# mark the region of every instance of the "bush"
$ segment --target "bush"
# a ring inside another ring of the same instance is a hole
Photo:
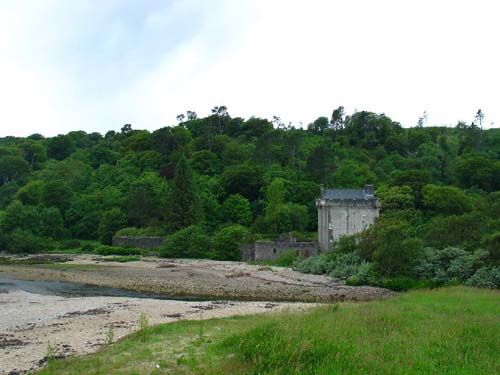
[[[240,258],[239,245],[247,240],[250,233],[248,229],[240,225],[234,225],[232,226],[224,227],[213,236],[212,241],[212,247],[214,250],[214,255],[215,259],[224,260],[239,260]]]
[[[126,222],[126,218],[119,208],[114,208],[110,210],[103,213],[98,228],[98,233],[99,239],[103,244],[108,245],[112,245],[112,239],[114,235]]]
[[[488,255],[486,251],[482,250],[478,250],[474,252],[469,252],[461,248],[455,247],[448,247],[444,249],[425,248],[421,256],[412,271],[413,276],[419,279],[426,279],[438,284],[452,284],[464,282],[475,273],[474,272],[484,265],[484,261]]]
[[[69,240],[63,241],[62,240],[59,244],[58,248],[62,250],[69,249],[76,249],[81,247],[81,245],[80,241],[73,239]]]
[[[496,288],[500,288],[500,267],[493,267],[491,268],[485,267],[479,269],[466,281],[466,285],[470,286],[479,287],[489,288],[493,289]]]
[[[386,277],[406,275],[416,260],[421,249],[421,242],[415,237],[414,230],[409,224],[403,221],[390,219],[380,219],[372,226],[360,234],[361,239],[357,250],[361,257],[366,260],[375,262],[379,272]]]
[[[325,253],[320,255],[308,258],[300,262],[294,266],[296,270],[303,273],[310,274],[326,274],[332,269],[330,256],[327,255],[330,253]]]
[[[17,229],[7,236],[7,250],[12,253],[36,253],[41,251],[49,246],[48,242],[44,239],[35,235],[29,230]]]
[[[289,268],[293,266],[297,263],[300,259],[295,250],[286,250],[280,254],[276,260],[272,262],[272,264],[278,267],[285,267]]]
[[[495,264],[500,265],[500,231],[491,234],[487,236],[482,240],[482,244],[483,246],[489,253],[490,260]]]
[[[186,228],[182,229],[167,237],[164,244],[160,250],[160,257],[185,258],[210,258],[210,241],[209,237],[201,226],[197,225],[193,225]]]
[[[333,245],[333,251],[345,254],[354,252],[357,248],[357,243],[359,236],[354,235],[352,236],[341,236]]]
[[[95,250],[95,246],[94,245],[90,243],[85,243],[81,248],[82,252],[89,253],[89,252],[93,252]]]
[[[330,263],[332,268],[329,273],[329,276],[344,279],[356,275],[362,267],[368,267],[368,262],[362,260],[359,256],[354,253],[348,253],[346,254],[340,254],[334,261]]]

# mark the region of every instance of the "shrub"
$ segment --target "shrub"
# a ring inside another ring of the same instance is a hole
[[[489,288],[493,289],[494,288],[500,288],[500,267],[492,267],[490,268],[486,267],[482,267],[475,272],[466,282],[466,285],[471,286]]]
[[[329,272],[332,268],[331,264],[331,260],[327,253],[316,256],[308,258],[302,261],[295,265],[295,269],[302,273],[313,274],[325,274]]]
[[[380,273],[385,276],[396,276],[405,275],[411,269],[417,258],[421,248],[421,242],[415,237],[414,230],[409,224],[403,221],[390,219],[380,219],[372,226],[360,234],[361,239],[357,250],[361,257],[367,260],[375,262]]]
[[[214,255],[215,259],[224,260],[239,260],[240,258],[239,245],[247,240],[249,233],[248,229],[240,225],[234,225],[232,226],[224,227],[215,234],[212,239],[212,246],[214,250]]]
[[[420,279],[426,279],[439,284],[451,284],[464,282],[473,275],[476,270],[483,266],[484,262],[488,255],[486,251],[482,250],[478,250],[472,253],[457,247],[448,247],[444,249],[425,248],[418,262],[412,270],[412,275]]]
[[[354,252],[357,248],[357,241],[359,237],[355,235],[351,236],[341,236],[333,245],[333,251],[334,251],[338,253],[350,253]]]
[[[210,241],[209,237],[201,226],[197,225],[192,225],[183,229],[182,229],[167,237],[164,244],[160,250],[160,257],[186,258],[209,258],[211,254],[209,253],[210,249]]]
[[[17,229],[7,236],[7,250],[12,253],[35,253],[39,252],[48,246],[47,241],[35,235],[30,231],[21,229]]]
[[[62,250],[67,249],[76,249],[81,247],[80,241],[73,239],[69,240],[62,241],[60,242],[58,247]]]
[[[300,259],[295,250],[287,250],[283,252],[282,252],[274,262],[272,262],[274,266],[281,267],[286,267],[290,268],[291,267],[299,261]]]
[[[495,264],[500,265],[500,231],[491,234],[487,236],[482,240],[482,244],[483,246],[489,253],[490,260]]]
[[[362,260],[359,256],[354,253],[349,253],[345,254],[340,254],[334,261],[330,263],[331,267],[329,274],[332,277],[340,278],[344,279],[357,274],[361,267],[365,267],[369,263]]]
[[[102,243],[107,245],[111,245],[114,234],[126,223],[126,218],[119,208],[114,208],[110,210],[103,213],[98,228],[98,233],[99,239]]]
[[[95,250],[95,246],[93,244],[87,243],[85,244],[81,247],[82,252],[88,253],[89,252],[93,252]]]

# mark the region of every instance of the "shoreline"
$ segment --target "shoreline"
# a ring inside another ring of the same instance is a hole
[[[118,297],[65,297],[37,294],[16,290],[1,289],[0,298],[0,374],[22,374],[42,368],[46,363],[49,350],[53,350],[52,357],[63,358],[73,355],[83,355],[95,352],[108,343],[110,329],[113,333],[113,342],[140,329],[141,316],[145,316],[150,325],[175,322],[181,320],[198,320],[290,310],[297,311],[315,306],[316,304],[253,302],[209,301],[184,301]]]
[[[88,255],[74,255],[68,262],[49,264],[0,264],[0,278],[41,281],[54,281],[69,282],[104,287],[127,289],[144,293],[165,294],[176,299],[195,297],[196,298],[253,301],[314,302],[328,303],[346,301],[368,301],[392,297],[398,293],[386,289],[366,286],[357,287],[344,285],[339,281],[324,275],[315,275],[303,274],[287,268],[252,265],[240,262],[230,262],[203,260],[163,259],[152,258],[134,262],[124,263],[103,261],[104,257]]]

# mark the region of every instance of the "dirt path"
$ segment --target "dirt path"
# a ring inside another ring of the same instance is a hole
[[[10,265],[0,264],[0,277],[29,280],[62,281],[88,284],[92,285],[133,289],[142,292],[161,293],[180,296],[199,296],[217,299],[241,299],[248,300],[324,302],[347,301],[365,301],[390,297],[395,294],[387,289],[368,287],[352,287],[343,285],[338,281],[327,276],[307,275],[285,268],[250,265],[240,262],[227,262],[203,260],[163,260],[153,258],[130,263],[104,262],[102,257],[88,255],[72,256],[72,261],[58,264],[24,265]]]

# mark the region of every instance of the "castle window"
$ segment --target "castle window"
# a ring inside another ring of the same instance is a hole
[[[277,254],[277,248],[273,248],[272,250],[273,254]]]

